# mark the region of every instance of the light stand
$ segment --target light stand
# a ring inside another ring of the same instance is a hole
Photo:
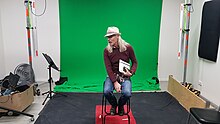
[[[187,83],[186,80],[187,72],[188,56],[189,41],[190,21],[190,15],[192,11],[192,7],[191,0],[185,0],[185,2],[183,5],[182,3],[180,9],[181,7],[180,20],[180,32],[179,47],[178,58],[181,59],[179,58],[183,55],[182,54],[184,47],[183,45],[185,44],[185,52],[184,61],[183,80],[182,84],[186,84]],[[185,40],[185,42],[183,41]],[[185,36],[185,39],[184,38]]]
[[[184,69],[183,80],[183,84],[187,83],[186,82],[186,75],[187,71],[188,57],[188,49],[189,39],[189,35],[190,27],[189,29],[190,19],[191,8],[192,4],[191,3],[187,3],[184,5],[187,10],[187,19],[186,26],[184,30],[185,34],[186,37],[184,38],[186,39],[185,44],[185,49],[184,64]]]
[[[47,96],[43,102],[42,105],[44,105],[48,97],[49,98],[51,99],[52,97],[52,93],[56,93],[52,91],[52,82],[53,82],[51,74],[51,68],[56,69],[54,70],[61,71],[59,69],[55,64],[51,58],[51,57],[44,53],[42,53],[45,58],[49,64],[47,70],[48,68],[49,73],[49,77],[48,81],[49,85],[49,91],[48,91],[44,93],[41,94],[43,95],[47,94]]]

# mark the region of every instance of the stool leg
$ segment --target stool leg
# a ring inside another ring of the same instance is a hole
[[[102,116],[103,114],[103,110],[104,100],[104,96],[103,94],[102,101]]]
[[[128,124],[130,124],[130,116],[128,114]]]
[[[104,119],[104,123],[102,124],[105,124],[106,116],[105,114]]]
[[[104,100],[104,96],[103,94],[102,101],[102,110],[101,114],[102,118],[101,116],[102,120],[102,124],[103,124],[104,120],[103,116],[104,117],[103,111],[105,110],[103,110]]]
[[[127,112],[128,120],[128,124],[130,124],[130,114],[129,116],[130,108],[130,97],[127,102]]]

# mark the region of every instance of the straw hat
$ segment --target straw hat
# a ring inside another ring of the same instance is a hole
[[[110,27],[108,27],[106,35],[103,37],[106,37],[117,34],[121,35],[121,33],[120,33],[118,28],[114,26]]]

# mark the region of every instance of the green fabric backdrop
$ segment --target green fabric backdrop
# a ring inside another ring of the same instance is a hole
[[[59,0],[60,23],[61,43],[61,76],[67,76],[69,80],[62,85],[55,87],[55,91],[76,92],[102,92],[103,82],[107,75],[104,64],[103,51],[107,44],[107,40],[104,37],[108,26],[117,26],[122,34],[122,38],[128,42],[133,46],[138,62],[138,67],[136,73],[132,78],[132,85],[133,91],[159,90],[159,85],[151,77],[157,77],[158,47],[160,27],[162,0],[110,0],[112,1],[104,0]]]

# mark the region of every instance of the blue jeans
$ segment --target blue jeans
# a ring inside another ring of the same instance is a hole
[[[127,79],[123,80],[125,81],[120,83],[121,85],[121,96],[118,101],[118,102],[117,104],[117,100],[113,93],[114,89],[114,86],[112,82],[108,76],[105,81],[104,88],[104,95],[105,97],[111,105],[115,107],[118,106],[120,107],[126,104],[127,100],[131,97],[132,86],[131,85],[131,80]]]

